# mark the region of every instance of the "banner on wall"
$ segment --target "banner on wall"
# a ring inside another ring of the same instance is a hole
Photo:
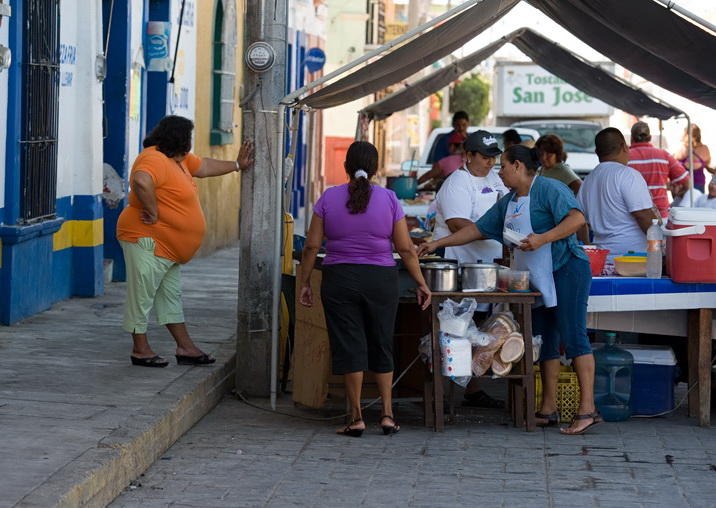
[[[171,70],[170,49],[169,45],[171,30],[171,23],[164,21],[151,21],[147,23],[147,27],[144,46],[147,70],[165,72]]]

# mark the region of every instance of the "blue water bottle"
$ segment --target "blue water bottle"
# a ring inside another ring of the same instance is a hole
[[[594,354],[596,366],[594,392],[596,407],[606,421],[626,421],[631,415],[630,397],[633,368],[633,355],[616,345],[616,334],[611,332],[606,334],[607,343],[603,348],[595,350]]]

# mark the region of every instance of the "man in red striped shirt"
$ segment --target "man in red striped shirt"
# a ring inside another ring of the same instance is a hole
[[[663,218],[668,216],[669,202],[667,192],[669,184],[688,187],[689,181],[688,171],[666,151],[655,147],[650,143],[651,139],[649,127],[647,123],[640,121],[634,124],[631,129],[631,144],[629,152],[629,166],[639,171],[645,179],[653,201]]]

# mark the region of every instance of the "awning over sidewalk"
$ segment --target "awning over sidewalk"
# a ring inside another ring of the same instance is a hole
[[[360,112],[375,120],[384,119],[395,112],[403,110],[415,104],[458,79],[464,74],[469,72],[499,49],[509,41],[507,36],[465,57],[454,62],[449,65],[422,78],[370,105]]]
[[[584,92],[617,108],[636,116],[651,116],[664,120],[678,115],[682,112],[651,98],[639,88],[621,80],[611,73],[582,59],[563,47],[529,29],[523,29],[510,41],[519,49],[540,66]]]
[[[504,16],[520,0],[484,0],[470,8],[407,43],[370,64],[348,75],[300,101],[299,104],[319,109],[337,106],[358,99],[401,81],[456,50]]]
[[[716,108],[716,66],[712,63],[716,52],[716,37],[673,12],[650,0],[526,0],[531,4],[597,51],[633,72],[666,89],[709,107]]]
[[[463,58],[368,106],[360,112],[372,119],[383,119],[395,112],[408,108],[451,83],[489,57],[506,43],[511,42],[536,63],[581,90],[611,105],[636,116],[651,116],[662,119],[666,119],[676,116],[681,112],[652,99],[638,88],[620,80],[609,72],[582,59],[561,46],[549,40],[528,28],[522,28]]]

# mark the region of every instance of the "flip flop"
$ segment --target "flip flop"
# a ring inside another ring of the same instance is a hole
[[[211,358],[209,355],[205,353],[199,356],[195,356],[175,355],[178,365],[206,365],[213,364],[216,360],[215,358]]]
[[[139,358],[134,356],[130,356],[131,361],[132,365],[139,366],[157,368],[163,368],[168,366],[170,363],[158,355],[147,358]]]
[[[570,427],[562,428],[560,429],[560,433],[564,435],[579,435],[583,434],[591,427],[600,423],[604,421],[599,412],[593,412],[595,413],[585,414],[577,414],[572,421]],[[579,431],[573,432],[564,432],[569,428],[578,420],[585,420],[590,418],[594,421]]]

